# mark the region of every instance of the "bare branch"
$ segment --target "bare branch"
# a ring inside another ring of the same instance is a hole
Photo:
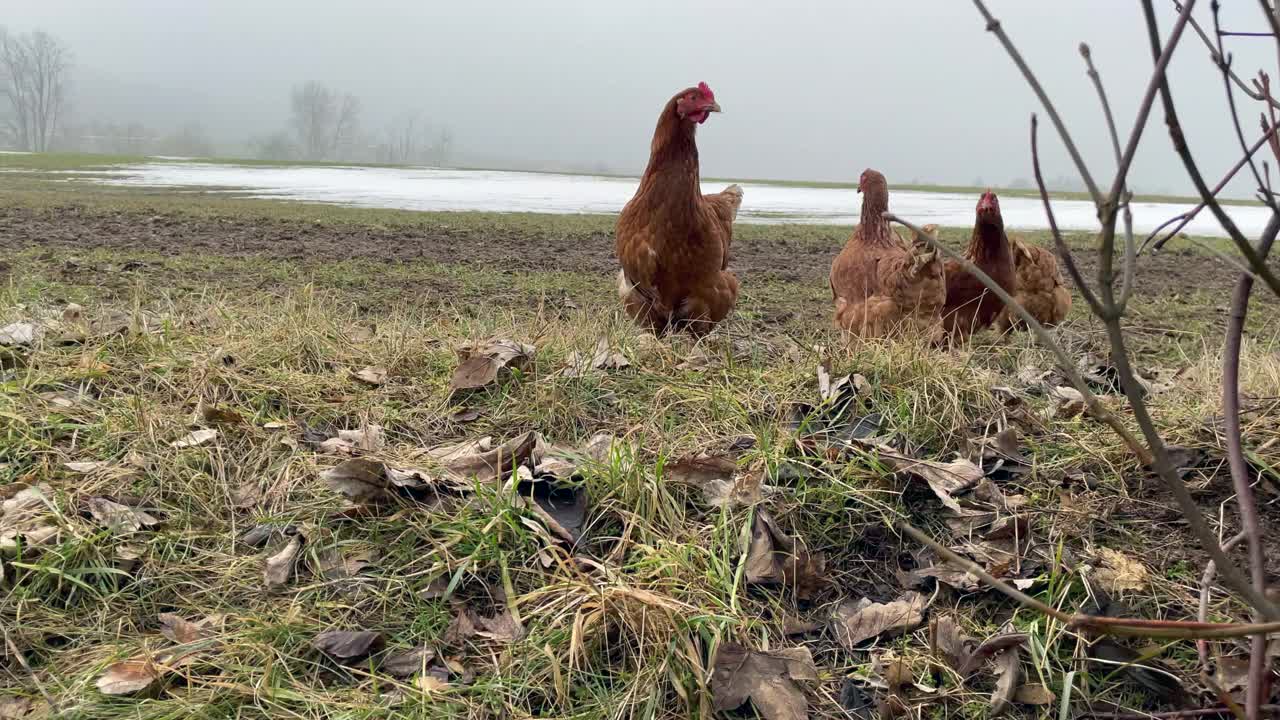
[[[1046,112],[1055,126],[1076,166],[1079,173],[1095,204],[1100,206],[1102,202],[1102,195],[1081,155],[1056,109],[1036,77],[1002,28],[1000,23],[988,10],[982,0],[972,0],[985,21],[987,30],[995,34],[1011,58],[1023,74],[1032,89],[1040,100]]]
[[[1233,83],[1243,92],[1255,100],[1268,102],[1271,106],[1280,107],[1280,102],[1271,97],[1256,92],[1252,89],[1238,76],[1232,71],[1230,75]],[[1217,50],[1213,41],[1193,17],[1188,22],[1208,50],[1214,63],[1218,64]],[[1180,13],[1184,7],[1176,0],[1172,4]]]
[[[1132,214],[1129,202],[1132,194],[1125,191],[1123,181],[1120,186],[1125,196],[1122,201],[1125,236],[1125,248],[1121,296],[1116,311],[1122,314],[1132,294],[1136,260],[1135,244],[1132,229]],[[1082,42],[1079,47],[1079,51],[1086,63],[1088,76],[1095,86],[1107,125],[1119,174],[1125,165],[1113,114],[1099,73],[1093,63],[1091,51],[1088,45]],[[1112,252],[1106,252],[1100,259],[1100,282],[1109,281],[1112,275]],[[1141,114],[1134,132],[1145,125],[1149,107],[1149,102]],[[1047,194],[1042,196],[1048,209]],[[1038,158],[1034,163],[1039,173]],[[1033,137],[1033,157],[1035,153],[1035,141]]]
[[[931,538],[922,531],[906,522],[899,522],[895,525],[899,531],[931,549],[947,562],[962,568],[977,577],[989,586],[1025,606],[1062,622],[1067,626],[1097,635],[1111,635],[1177,639],[1218,639],[1243,637],[1261,632],[1272,632],[1280,628],[1280,622],[1258,623],[1206,623],[1192,621],[1150,620],[1067,613],[1033,598],[994,577],[978,564],[952,551]]]
[[[1280,617],[1280,613],[1264,594],[1255,590],[1237,567],[1225,556],[1185,483],[1177,474],[1162,439],[1156,430],[1142,398],[1145,390],[1137,380],[1129,363],[1119,319],[1113,308],[1103,320],[1107,328],[1113,359],[1127,398],[1147,445],[1137,438],[1115,414],[1103,406],[1084,381],[1066,353],[1042,325],[988,275],[965,257],[940,242],[936,236],[925,233],[923,229],[887,211],[884,216],[887,220],[904,225],[932,247],[958,263],[961,268],[979,281],[1025,322],[1042,345],[1054,354],[1061,370],[1074,388],[1081,393],[1089,412],[1113,430],[1135,454],[1144,465],[1153,468],[1174,496],[1192,531],[1217,565],[1227,584],[1234,590],[1247,598],[1251,605],[1263,611],[1269,619]]]
[[[1245,462],[1240,414],[1239,375],[1242,339],[1254,280],[1243,275],[1237,283],[1229,315],[1224,354],[1223,383],[1224,432],[1229,466],[1244,533],[1248,544],[1250,574],[1255,590],[1266,592],[1266,570],[1261,523],[1249,476],[1249,465]],[[1252,640],[1248,687],[1246,697],[1246,714],[1256,718],[1262,702],[1269,662],[1266,651],[1267,635],[1257,635]],[[1280,229],[1280,214],[1274,213],[1258,243],[1258,254],[1265,259],[1268,255]]]
[[[1163,237],[1152,245],[1153,250],[1158,251],[1172,238],[1176,235],[1188,224],[1207,206],[1207,202],[1203,200],[1199,204],[1189,211],[1167,221],[1153,231],[1139,249],[1140,254],[1164,228],[1178,221],[1178,224]],[[1216,197],[1262,146],[1268,144],[1280,128],[1280,124],[1274,123],[1264,129],[1263,135],[1249,148],[1245,154],[1224,176],[1220,181],[1210,192],[1211,197]]]
[[[1235,100],[1230,79],[1230,73],[1231,57],[1225,53],[1221,38],[1221,32],[1219,34],[1217,58],[1219,67],[1223,76],[1223,83],[1232,122],[1239,144],[1256,183],[1263,195],[1263,202],[1275,212],[1280,211],[1277,207],[1273,198],[1267,195],[1267,185],[1253,160],[1246,141]],[[1211,5],[1215,29],[1219,28],[1220,18],[1219,12],[1220,7],[1216,2]]]
[[[951,259],[956,260],[963,270],[969,273],[981,282],[1012,311],[1024,321],[1043,346],[1053,352],[1063,373],[1074,388],[1081,393],[1091,414],[1113,429],[1146,466],[1154,462],[1151,453],[1117,416],[1104,406],[1081,377],[1075,365],[1065,351],[1039,322],[988,275],[963,255],[942,244],[935,235],[926,234],[923,229],[887,211],[884,216],[887,220],[904,225],[932,247]]]
[[[1252,246],[1225,212],[1207,187],[1187,145],[1176,111],[1167,79],[1161,76],[1159,85],[1166,121],[1174,148],[1181,159],[1188,174],[1201,197],[1247,261],[1250,267],[1272,292],[1280,297],[1280,281],[1265,263],[1260,259]],[[1158,60],[1161,52],[1158,27],[1151,0],[1142,1],[1153,58]]]
[[[1038,149],[1038,119],[1034,113],[1031,119],[1031,145],[1034,174],[1057,251],[1062,258],[1070,276],[1092,311],[1099,316],[1103,313],[1103,309],[1097,297],[1084,279],[1076,263],[1072,252],[1064,240],[1058,227],[1041,170]]]

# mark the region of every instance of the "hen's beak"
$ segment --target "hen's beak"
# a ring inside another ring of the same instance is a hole
[[[711,106],[707,108],[707,112],[718,112],[716,113],[722,112],[721,107],[717,102],[713,102]]]

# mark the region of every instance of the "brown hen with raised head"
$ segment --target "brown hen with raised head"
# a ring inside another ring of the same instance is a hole
[[[714,112],[721,112],[714,95],[705,82],[677,93],[663,108],[652,140],[650,158],[636,194],[622,210],[616,226],[616,252],[620,262],[619,291],[626,312],[641,325],[657,333],[684,328],[698,336],[706,333],[727,316],[735,303],[740,285],[734,273],[727,271],[733,224],[744,194],[739,186],[733,184],[720,194],[701,194],[695,131]]]
[[[958,261],[948,260],[946,264],[946,305],[943,311],[943,321],[947,332],[952,338],[959,339],[991,325],[1004,308],[1004,303],[977,278],[964,270]],[[1009,240],[1006,234],[997,196],[988,190],[977,203],[975,225],[965,257],[985,273],[1011,296],[1016,290],[1016,279],[1013,255]]]
[[[1017,288],[1012,297],[1021,305],[1042,325],[1051,326],[1061,323],[1068,315],[1072,305],[1072,297],[1059,270],[1057,258],[1050,250],[1013,238],[1013,250]],[[1019,316],[1006,308],[996,320],[996,326],[1002,330],[1026,325]]]
[[[944,265],[935,253],[910,246],[893,230],[883,216],[888,208],[888,186],[885,177],[877,171],[868,169],[860,177],[858,190],[863,196],[860,222],[844,248],[833,261],[830,276],[835,308],[834,319],[836,326],[858,338],[881,338],[901,332],[922,333],[927,340],[936,341],[942,337],[941,314],[945,299]]]

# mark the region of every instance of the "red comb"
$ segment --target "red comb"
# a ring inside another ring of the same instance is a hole
[[[697,87],[701,95],[708,100],[714,100],[714,93],[705,82],[700,82]]]

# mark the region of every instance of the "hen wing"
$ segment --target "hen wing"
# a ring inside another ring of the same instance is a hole
[[[744,192],[738,184],[732,184],[720,193],[710,194],[705,194],[703,198],[715,217],[716,233],[721,239],[723,253],[721,270],[725,270],[728,266],[732,239],[732,224],[735,220],[742,203]]]

